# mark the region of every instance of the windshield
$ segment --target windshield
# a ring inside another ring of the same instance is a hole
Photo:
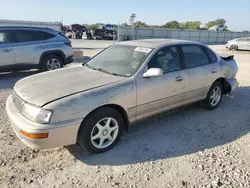
[[[148,48],[132,46],[115,44],[117,45],[113,45],[102,52],[89,61],[86,65],[87,66],[94,69],[102,71],[108,73],[120,76],[124,76],[128,77],[134,74],[138,69],[149,54],[152,50],[153,49]]]

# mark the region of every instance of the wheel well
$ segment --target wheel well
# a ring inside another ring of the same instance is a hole
[[[223,88],[223,94],[227,94],[230,93],[231,89],[231,87],[229,83],[227,82],[225,78],[221,77],[222,78],[218,78],[215,82],[220,82],[222,84]]]
[[[90,117],[94,112],[100,109],[105,107],[109,107],[114,109],[121,114],[122,117],[124,122],[124,130],[128,132],[129,130],[129,122],[127,114],[125,110],[121,106],[114,104],[107,104],[109,105],[104,105],[97,108],[92,111],[83,119],[82,124],[84,124],[84,121]]]
[[[63,60],[65,60],[65,56],[62,51],[58,50],[57,51],[53,51],[45,52],[41,55],[39,62],[40,68],[42,67],[42,62],[45,57],[49,55],[55,55],[61,58],[63,62],[64,66],[65,65],[65,61]]]

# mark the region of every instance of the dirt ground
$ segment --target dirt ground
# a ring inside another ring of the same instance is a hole
[[[115,148],[105,153],[97,155],[88,155],[76,145],[49,150],[38,151],[27,148],[15,135],[7,119],[5,108],[5,102],[15,82],[21,78],[36,73],[37,71],[19,72],[0,74],[0,188],[31,187],[45,187],[58,188],[80,187],[107,188],[111,187],[148,188],[193,187],[197,188],[204,187],[230,187],[235,188],[250,187],[250,79],[250,52],[242,51],[240,52],[227,52],[234,54],[239,66],[238,78],[240,85],[233,99],[225,97],[219,107],[213,111],[208,111],[195,104],[139,122],[133,125],[130,132],[125,134]],[[218,52],[226,52],[224,46],[211,46]]]

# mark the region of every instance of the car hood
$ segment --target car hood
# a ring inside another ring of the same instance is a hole
[[[14,90],[19,97],[23,100],[30,103],[34,104],[38,106],[42,106],[50,102],[73,94],[85,91],[103,86],[117,82],[126,78],[120,77],[93,70],[86,67],[80,66],[65,68],[58,70],[48,72],[39,74],[25,78],[17,82],[14,87]]]

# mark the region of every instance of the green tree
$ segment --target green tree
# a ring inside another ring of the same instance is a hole
[[[137,21],[134,23],[135,28],[136,27],[148,27],[148,26],[145,22]]]
[[[168,22],[166,24],[162,25],[162,28],[166,28],[179,29],[180,28],[179,23],[178,21],[172,21]]]
[[[187,29],[198,30],[200,29],[201,22],[199,21],[189,21],[185,23],[183,23],[181,28]]]
[[[246,30],[241,31],[245,33],[250,33],[250,31]]]
[[[121,26],[125,27],[129,27],[130,26],[126,23],[122,23]]]

